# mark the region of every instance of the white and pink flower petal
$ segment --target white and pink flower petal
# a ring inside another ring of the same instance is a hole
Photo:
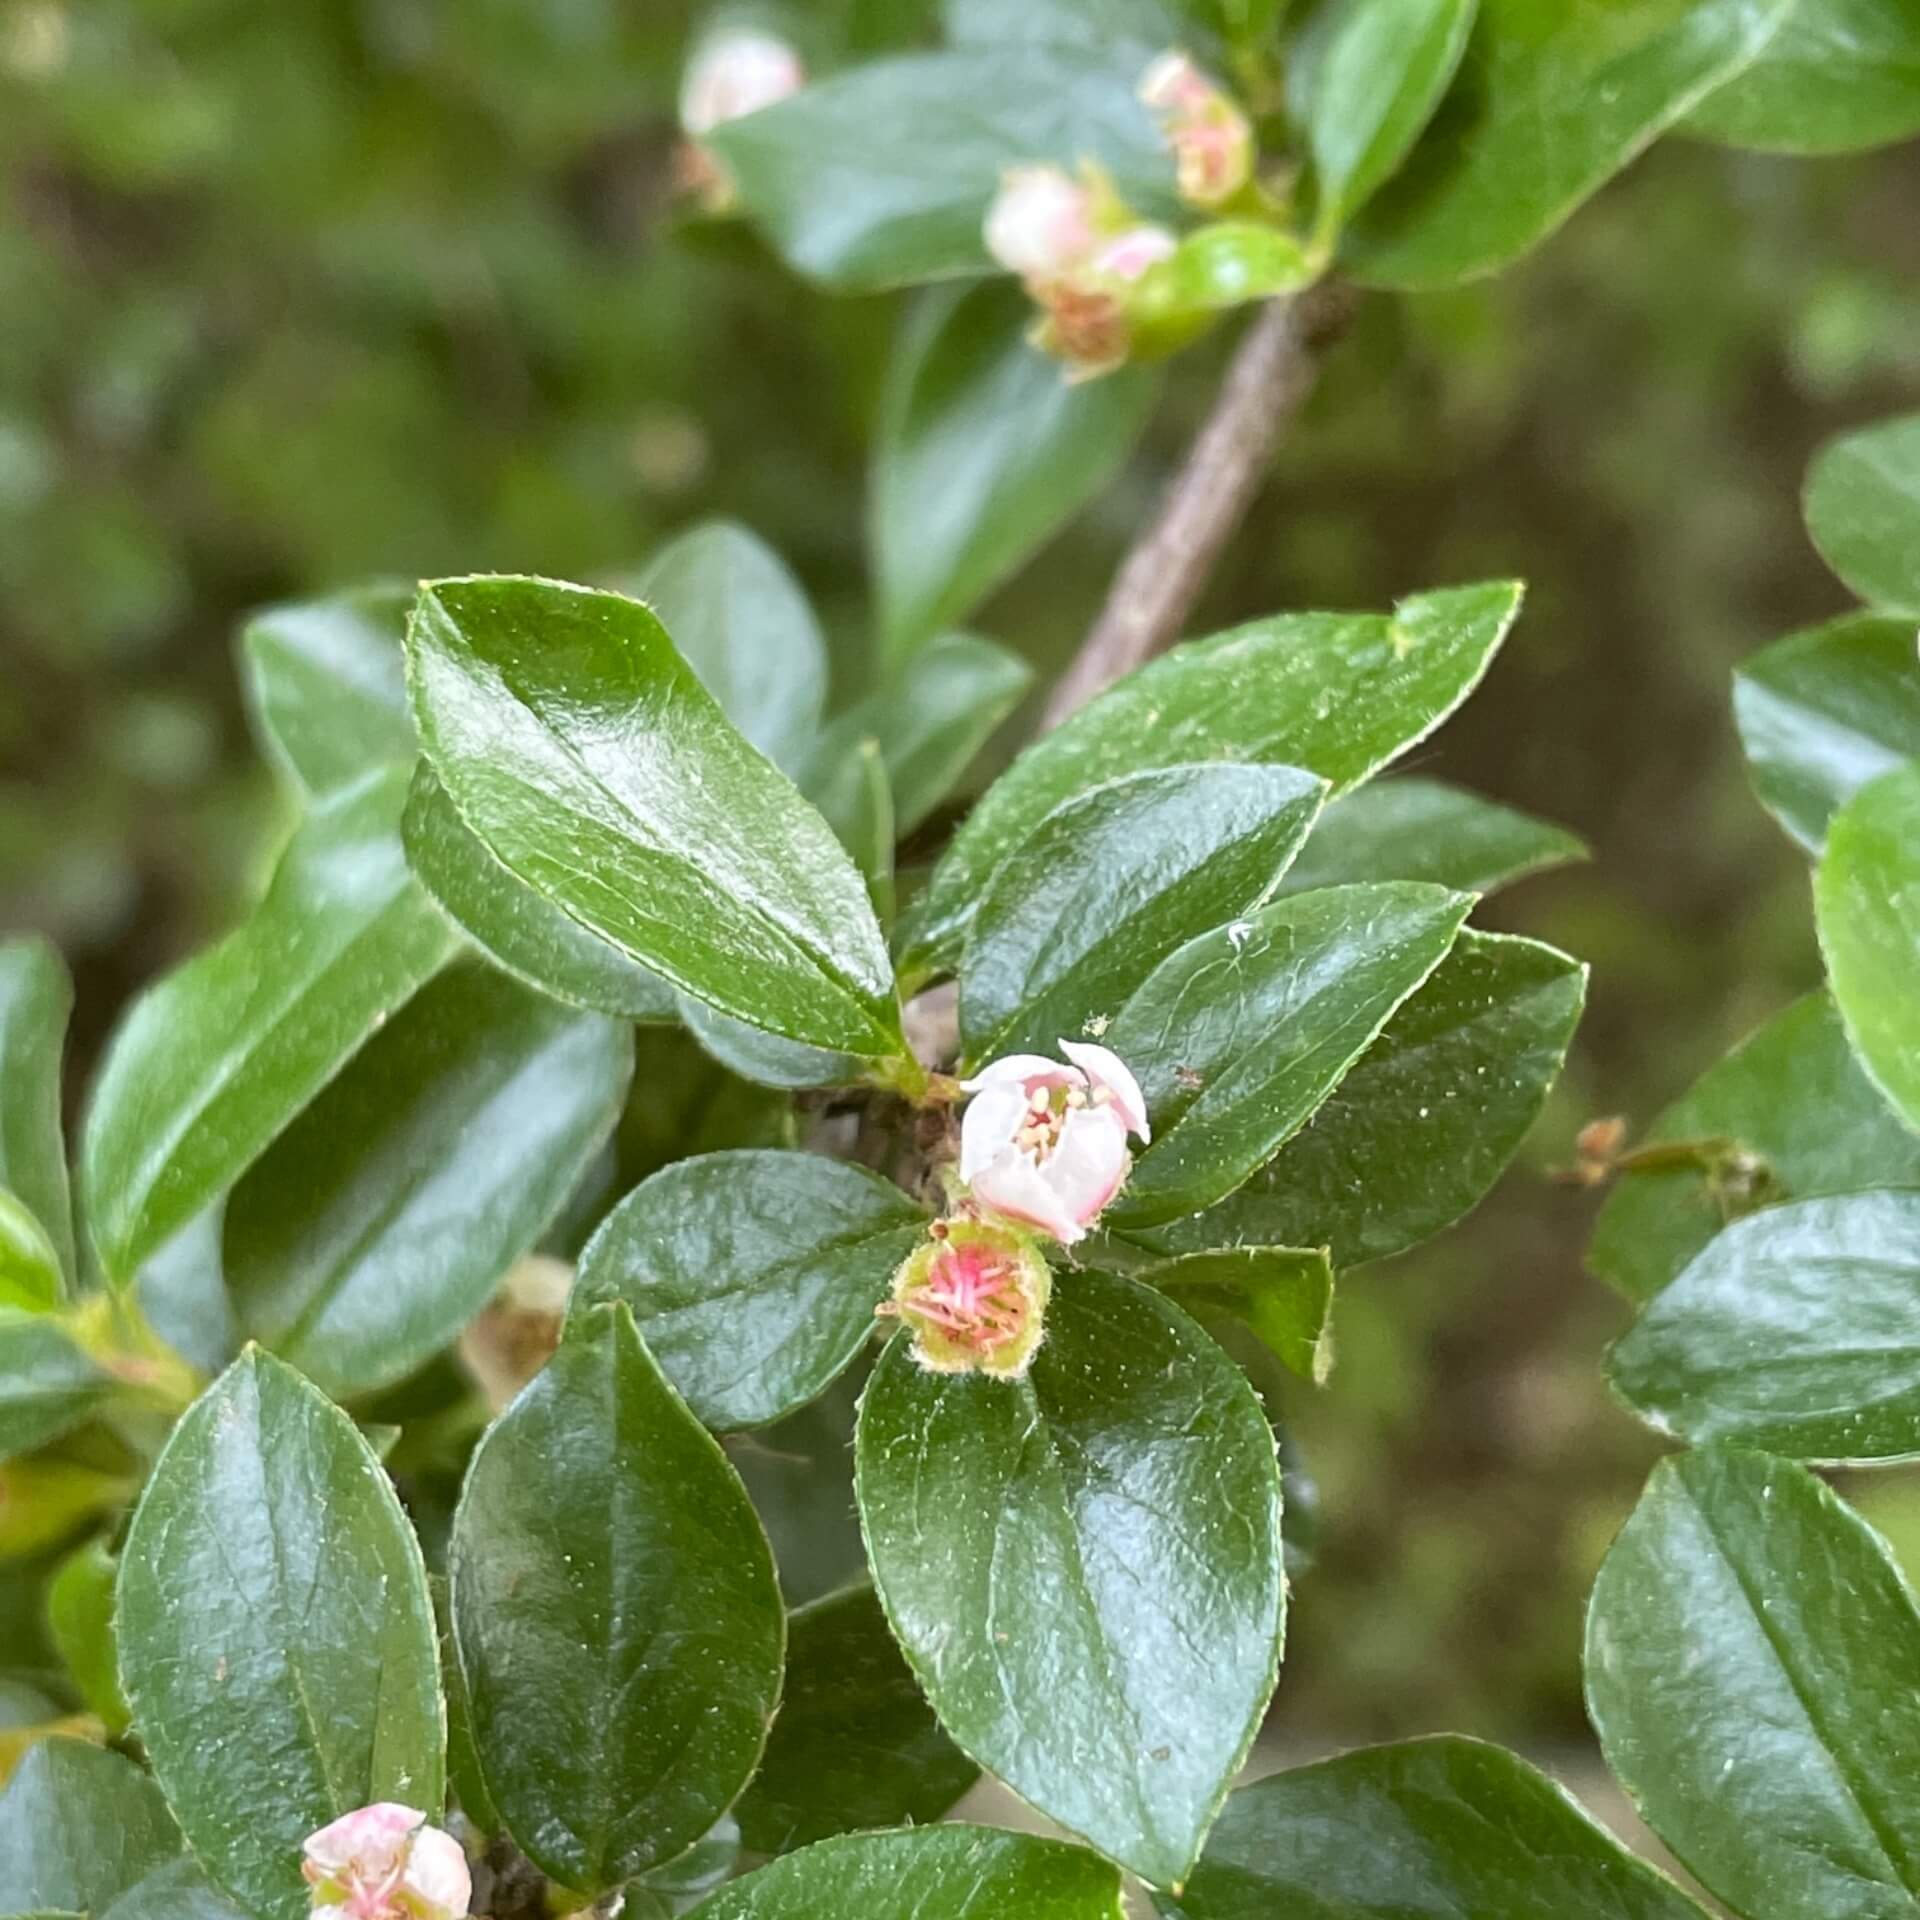
[[[1094,1043],[1063,1040],[1059,1042],[1061,1050],[1085,1076],[1088,1083],[1097,1093],[1103,1089],[1128,1130],[1144,1143],[1152,1142],[1145,1100],[1136,1078],[1121,1059],[1108,1048]]]

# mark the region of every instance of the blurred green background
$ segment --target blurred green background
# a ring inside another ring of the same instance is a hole
[[[858,688],[865,665],[865,448],[899,302],[830,300],[803,289],[744,232],[688,229],[671,207],[672,101],[690,20],[675,0],[0,0],[0,924],[51,933],[79,979],[75,1086],[129,992],[223,924],[256,881],[282,806],[248,740],[232,665],[235,621],[250,606],[367,577],[497,569],[586,577],[629,565],[670,529],[717,512],[749,522],[797,568],[830,625],[842,693]],[[1528,884],[1487,916],[1592,959],[1593,1003],[1567,1081],[1524,1164],[1467,1228],[1345,1288],[1332,1387],[1291,1414],[1323,1495],[1319,1564],[1300,1589],[1278,1715],[1282,1734],[1310,1745],[1453,1726],[1537,1748],[1579,1740],[1578,1619],[1591,1574],[1654,1449],[1599,1386],[1597,1352],[1626,1315],[1580,1267],[1592,1199],[1546,1178],[1585,1118],[1618,1111],[1644,1120],[1758,1019],[1817,979],[1803,863],[1747,795],[1727,706],[1731,663],[1768,639],[1848,605],[1800,532],[1797,491],[1808,454],[1830,431],[1915,403],[1920,390],[1920,150],[1800,164],[1668,143],[1516,272],[1450,295],[1367,301],[1206,601],[1203,628],[1286,607],[1376,605],[1416,588],[1509,572],[1532,582],[1526,616],[1489,684],[1420,764],[1573,826],[1593,843],[1593,866]],[[1120,483],[973,623],[1050,667],[1066,658],[1210,395],[1224,340],[1182,358],[1145,443]],[[797,19],[816,57],[912,31],[913,0],[836,0]],[[1883,1475],[1868,1510],[1920,1546],[1910,1493]]]

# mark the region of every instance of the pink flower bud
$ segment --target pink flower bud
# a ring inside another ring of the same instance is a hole
[[[760,32],[740,31],[717,35],[704,43],[685,74],[680,99],[680,119],[685,132],[697,138],[718,126],[775,104],[799,91],[805,83],[805,71],[796,51],[781,39]]]
[[[915,1359],[929,1371],[951,1373],[979,1371],[1003,1380],[1023,1377],[1041,1340],[1052,1273],[1028,1236],[986,1221],[955,1219],[934,1222],[927,1241],[897,1270],[892,1297],[876,1310],[883,1317],[900,1317],[913,1333]]]
[[[988,252],[1003,266],[1033,283],[1067,277],[1086,261],[1096,246],[1092,189],[1051,165],[1009,168],[985,218],[984,235]]]
[[[1143,225],[1128,230],[1101,247],[1090,263],[1090,272],[1130,283],[1137,280],[1154,265],[1170,257],[1178,248],[1174,234],[1159,226]]]
[[[427,1824],[424,1812],[394,1803],[376,1803],[351,1812],[310,1835],[304,1843],[303,1873],[313,1891],[313,1911],[329,1920],[465,1920],[471,1897],[471,1880],[465,1854],[454,1837]]]
[[[1175,49],[1156,58],[1141,81],[1138,97],[1156,115],[1163,137],[1175,155],[1179,193],[1189,204],[1215,209],[1238,193],[1252,179],[1255,151],[1251,122],[1228,94],[1196,67],[1187,55]]]
[[[988,1212],[1029,1225],[1068,1245],[1078,1242],[1121,1187],[1131,1164],[1128,1134],[1148,1143],[1151,1137],[1143,1097],[1131,1071],[1109,1050],[1099,1045],[1061,1041],[1070,1066],[1038,1055],[1011,1055],[991,1063],[961,1087],[974,1096],[962,1120],[960,1176],[974,1204]]]

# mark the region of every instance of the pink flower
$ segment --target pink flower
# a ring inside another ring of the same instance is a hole
[[[1162,134],[1175,155],[1179,193],[1190,205],[1215,209],[1238,193],[1253,177],[1254,137],[1247,117],[1225,91],[1201,72],[1185,53],[1173,49],[1152,62],[1141,82],[1138,95],[1159,121]]]
[[[1090,272],[1130,283],[1137,280],[1153,266],[1172,256],[1177,249],[1175,237],[1165,229],[1154,225],[1142,225],[1127,230],[1104,245],[1090,263]]]
[[[975,1203],[989,1212],[1030,1225],[1068,1246],[1078,1241],[1119,1190],[1130,1167],[1129,1133],[1146,1143],[1151,1137],[1143,1098],[1133,1075],[1116,1055],[1100,1045],[1059,1041],[1070,1066],[1038,1055],[1012,1055],[993,1062],[961,1087],[974,1095],[962,1121],[960,1176]]]
[[[776,37],[759,32],[741,31],[718,35],[705,42],[686,72],[680,96],[680,119],[685,131],[696,138],[727,122],[771,106],[799,91],[805,83],[805,70],[794,48]]]
[[[1052,1276],[1045,1260],[1025,1234],[981,1220],[953,1219],[933,1222],[927,1239],[896,1272],[892,1297],[875,1310],[882,1317],[898,1317],[912,1329],[914,1358],[929,1371],[947,1373],[979,1371],[1004,1380],[1023,1377],[1041,1340]]]
[[[1058,168],[1038,165],[1009,168],[985,218],[984,235],[988,252],[1003,266],[1033,283],[1067,278],[1088,260],[1096,245],[1093,190]]]
[[[310,1835],[304,1843],[303,1873],[313,1891],[313,1910],[331,1920],[465,1920],[471,1896],[470,1872],[463,1849],[452,1836],[427,1824],[424,1812],[394,1803],[376,1803],[351,1812]]]

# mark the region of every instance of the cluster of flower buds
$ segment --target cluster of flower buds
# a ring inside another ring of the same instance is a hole
[[[313,1912],[323,1920],[465,1920],[471,1899],[471,1879],[464,1851],[451,1835],[427,1824],[424,1812],[395,1803],[376,1803],[351,1812],[310,1835],[304,1843],[303,1874],[312,1890]]]
[[[724,165],[703,140],[716,127],[778,103],[801,90],[807,78],[797,51],[778,37],[758,31],[734,30],[711,37],[700,47],[683,78],[678,114],[686,140],[679,155],[678,175],[680,187],[697,197],[706,212],[724,213],[734,205],[735,187]]]
[[[1010,1055],[991,1063],[960,1088],[973,1096],[962,1119],[959,1185],[953,1214],[933,1224],[928,1240],[901,1266],[881,1315],[901,1318],[913,1332],[915,1357],[928,1369],[941,1372],[980,1371],[1003,1379],[1023,1376],[1039,1344],[1052,1276],[1035,1234],[1069,1246],[1081,1240],[1118,1192],[1131,1166],[1130,1137],[1151,1141],[1144,1101],[1135,1077],[1115,1054],[1100,1045],[1061,1041],[1066,1063],[1035,1054]]]
[[[1139,97],[1157,119],[1164,140],[1175,156],[1179,194],[1190,205],[1210,211],[1221,210],[1243,193],[1253,180],[1256,151],[1252,127],[1245,113],[1225,90],[1201,71],[1185,53],[1173,49],[1154,60],[1140,84]]]

